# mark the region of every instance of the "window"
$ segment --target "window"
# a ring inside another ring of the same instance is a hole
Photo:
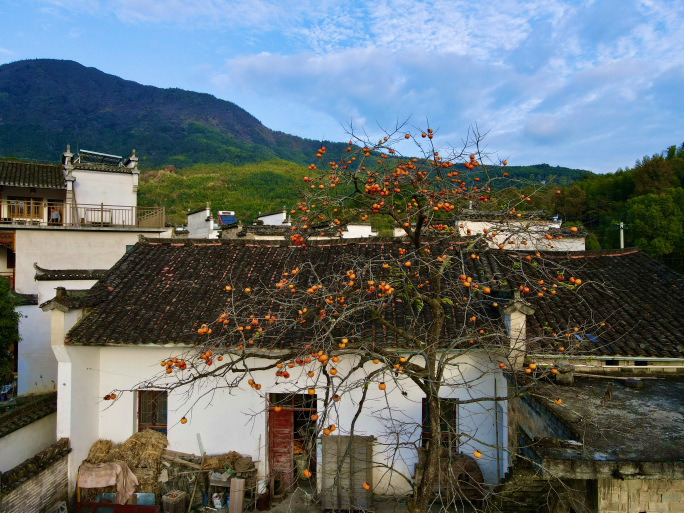
[[[138,432],[148,428],[166,434],[167,430],[167,393],[164,391],[138,391]]]
[[[8,248],[7,247],[6,264],[7,269],[14,269],[16,265],[16,257],[15,252]]]
[[[458,399],[440,399],[441,418],[440,421],[441,441],[442,445],[455,451],[459,446],[458,428],[459,422],[458,413]],[[428,403],[426,398],[423,398],[422,445],[426,446],[428,441],[432,438],[430,431],[428,420]]]
[[[39,219],[43,219],[43,203],[41,199],[37,199],[16,197],[10,197],[7,202],[8,206],[8,216],[22,218]]]

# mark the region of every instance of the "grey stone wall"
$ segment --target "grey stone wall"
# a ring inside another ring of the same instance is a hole
[[[53,513],[59,502],[67,500],[68,482],[68,473],[67,466],[68,456],[63,456],[61,459],[32,477],[10,492],[0,498],[0,511],[4,513]]]

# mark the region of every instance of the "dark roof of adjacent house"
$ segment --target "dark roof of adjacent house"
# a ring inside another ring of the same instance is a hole
[[[530,394],[525,400],[537,403],[533,410],[542,418],[530,422],[548,422],[550,414],[556,417],[566,429],[565,436],[556,435],[551,438],[534,440],[530,447],[542,458],[542,464],[547,467],[549,458],[560,462],[555,468],[583,472],[587,471],[582,466],[566,464],[562,461],[575,460],[627,463],[632,462],[675,462],[684,463],[684,382],[683,378],[633,380],[584,377],[576,376],[572,386],[561,386],[542,381],[529,382],[527,390]],[[560,399],[559,404],[554,399]]]
[[[230,306],[230,300],[237,304],[246,295],[242,286],[273,290],[286,271],[309,264],[319,277],[343,276],[354,258],[369,261],[393,252],[398,247],[407,247],[407,241],[374,239],[372,243],[358,242],[319,241],[311,244],[305,249],[289,245],[284,241],[235,241],[196,239],[150,239],[136,245],[90,292],[86,299],[96,305],[93,311],[70,331],[65,342],[75,344],[195,344],[199,341],[197,330],[203,323],[214,320]],[[370,312],[365,312],[355,319],[359,338],[394,346],[402,345],[399,337],[380,328],[371,318]],[[389,303],[387,317],[399,325],[409,322],[412,305],[398,298]],[[265,343],[289,346],[300,344],[308,325],[297,327]],[[463,324],[463,314],[455,308],[445,329],[450,333],[457,331]],[[262,318],[268,311],[285,319],[285,306],[263,304]],[[223,289],[227,283],[242,284],[233,297]]]
[[[30,294],[18,293],[14,293],[15,302],[15,306],[33,306],[38,305],[38,294]]]
[[[0,159],[0,185],[6,186],[25,187],[56,189],[66,189],[66,184],[63,165],[55,164],[14,160]]]
[[[89,292],[81,301],[94,310],[69,332],[66,342],[76,344],[198,344],[197,329],[204,323],[215,319],[228,308],[231,297],[234,305],[245,299],[243,287],[271,291],[286,271],[298,267],[311,269],[312,284],[327,277],[343,276],[353,260],[365,262],[373,268],[375,279],[386,279],[392,269],[381,269],[379,265],[400,248],[411,248],[409,241],[402,239],[374,239],[310,242],[304,250],[279,241],[176,239],[150,239],[139,243],[116,264]],[[528,319],[529,350],[537,353],[644,356],[684,358],[684,317],[684,278],[636,250],[589,253],[545,253],[542,259],[525,260],[529,254],[504,251],[483,251],[477,260],[453,247],[468,275],[479,281],[497,279],[497,288],[480,304],[482,309],[477,316],[502,324],[498,311],[522,284],[521,272],[534,281],[542,269],[564,276],[563,285],[573,276],[583,279],[582,285],[559,286],[555,295],[530,293],[524,298],[535,311]],[[446,281],[453,284],[453,305],[447,308],[449,318],[443,338],[463,337],[464,309],[470,301],[460,301],[464,295],[478,292],[464,292],[458,277],[461,267]],[[420,309],[395,294],[388,300],[384,315],[390,321],[406,327],[419,315],[426,315],[427,308]],[[370,314],[357,320],[358,338],[394,346],[402,345],[399,338],[370,319]],[[448,249],[433,241],[433,255]],[[228,296],[223,287],[230,282],[237,288]],[[291,337],[290,343],[301,342],[301,335]],[[265,303],[264,308],[271,311],[278,306]]]
[[[63,311],[75,309],[90,308],[98,304],[97,300],[89,294],[90,289],[66,289],[62,287],[57,287],[57,295],[53,298],[39,305],[42,310],[46,311],[57,308]]]
[[[565,272],[564,277],[566,283],[573,275],[583,281],[575,290],[577,294],[568,293],[566,289],[560,290],[551,301],[548,296],[526,298],[535,310],[534,314],[527,317],[527,335],[540,338],[527,352],[558,352],[560,347],[570,350],[579,344],[582,353],[607,356],[631,356],[684,358],[684,340],[681,335],[684,331],[684,277],[635,249],[594,252],[579,252],[564,254],[545,253],[545,259],[549,262],[558,261],[571,272]],[[560,336],[556,339],[547,336],[554,333]]]
[[[34,268],[36,269],[35,280],[38,281],[52,281],[75,280],[98,280],[105,276],[109,269],[65,269],[59,270],[43,268],[34,263]]]
[[[56,412],[57,408],[57,394],[55,392],[41,395],[19,397],[16,401],[15,405],[11,406],[7,411],[0,414],[0,438],[5,436],[49,415]]]

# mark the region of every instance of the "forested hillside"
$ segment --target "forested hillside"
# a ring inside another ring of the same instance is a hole
[[[582,223],[587,230],[593,234],[601,248],[619,248],[620,231],[618,225],[622,221],[625,227],[624,236],[626,246],[637,246],[668,265],[684,273],[684,143],[680,146],[670,146],[666,151],[642,158],[631,168],[621,169],[613,173],[587,176],[568,187],[561,188],[559,195],[553,190],[546,191],[535,201],[537,205],[557,214],[569,221]]]
[[[225,163],[221,164],[199,164],[183,169],[177,169],[172,166],[156,171],[143,172],[140,179],[139,204],[143,206],[164,205],[167,210],[167,219],[177,225],[186,223],[186,210],[200,207],[209,201],[213,214],[218,210],[233,210],[242,222],[252,222],[260,212],[280,210],[284,207],[289,209],[297,200],[299,195],[298,188],[307,172],[306,168],[298,164],[281,160],[273,160],[265,162],[245,164],[240,166]]]
[[[172,164],[177,167],[186,167],[196,163],[224,162],[240,164],[280,158],[304,164],[322,143],[271,130],[239,106],[207,94],[175,89],[164,89],[139,84],[66,60],[38,59],[13,62],[0,66],[0,155],[51,162],[58,160],[68,143],[74,149],[81,148],[126,156],[134,147],[140,157],[140,167],[148,169]],[[324,141],[331,157],[340,158],[347,144]]]

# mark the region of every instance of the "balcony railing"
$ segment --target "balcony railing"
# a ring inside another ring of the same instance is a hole
[[[99,227],[163,228],[165,224],[165,207],[144,207],[98,204],[82,204],[74,205],[61,202],[34,200],[21,200],[11,199],[6,201],[2,208],[3,215],[0,219],[0,223],[39,226],[51,226],[80,227],[84,228]]]

